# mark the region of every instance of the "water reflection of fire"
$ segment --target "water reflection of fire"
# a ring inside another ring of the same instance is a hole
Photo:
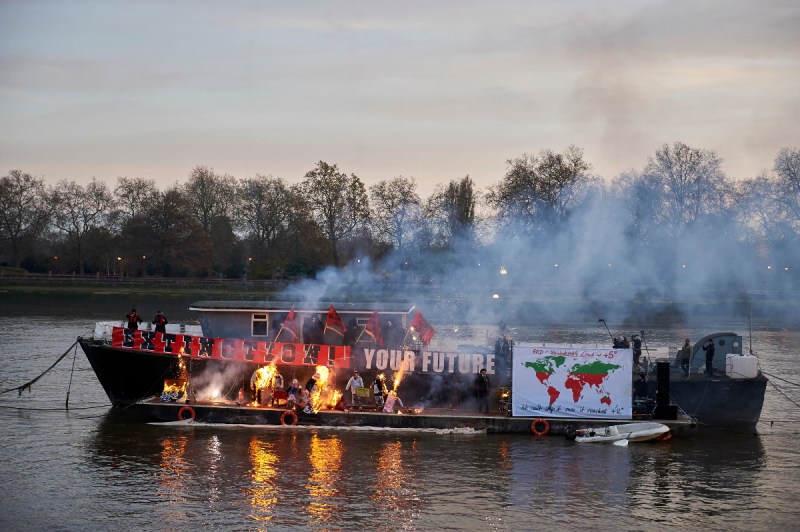
[[[278,477],[278,457],[275,452],[273,444],[254,438],[250,441],[249,450],[250,459],[253,465],[252,474],[253,486],[251,500],[253,519],[260,522],[268,522],[274,517],[273,508],[279,501],[275,495],[276,481]]]
[[[405,517],[410,517],[409,513],[412,509],[415,498],[415,479],[408,472],[404,466],[403,455],[403,445],[399,442],[392,442],[383,444],[380,453],[380,457],[377,464],[376,485],[369,497],[381,505],[385,505],[392,510],[393,515],[397,515],[400,521]],[[406,528],[402,523],[398,522],[395,528],[400,529]]]
[[[340,483],[343,448],[341,440],[336,436],[329,438],[321,438],[315,434],[310,442],[309,455],[309,462],[312,467],[306,487],[311,499],[308,509],[309,513],[320,523],[334,524],[335,519],[334,512],[339,505],[339,501],[335,499],[339,494],[337,487]]]

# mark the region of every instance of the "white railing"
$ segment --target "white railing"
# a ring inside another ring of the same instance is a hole
[[[127,323],[123,320],[109,321],[97,322],[95,326],[94,335],[94,340],[103,340],[110,341],[114,327],[126,327]],[[198,325],[174,323],[176,324],[166,324],[166,332],[172,334],[184,334],[194,336],[203,336],[202,326]],[[154,329],[151,323],[140,323],[138,329],[149,331]]]

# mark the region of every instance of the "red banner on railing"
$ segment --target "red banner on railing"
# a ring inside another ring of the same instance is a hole
[[[112,331],[112,347],[147,352],[185,356],[195,359],[203,359],[221,361],[244,362],[262,365],[274,363],[279,365],[306,366],[322,365],[346,368],[350,368],[350,346],[339,346],[295,343],[281,343],[249,340],[203,337],[114,327]]]

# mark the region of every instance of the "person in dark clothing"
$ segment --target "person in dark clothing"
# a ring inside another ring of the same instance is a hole
[[[316,386],[317,382],[320,377],[320,373],[315,373],[307,382],[305,385],[305,389],[309,391],[311,393]]]
[[[488,414],[489,412],[489,396],[490,384],[486,369],[481,369],[479,374],[476,376],[475,385],[475,393],[478,398],[480,412]]]
[[[138,325],[143,321],[137,312],[135,308],[132,308],[129,314],[125,318],[127,321],[127,329],[138,329]]]
[[[633,358],[634,366],[640,366],[640,358],[642,351],[642,338],[637,334],[632,335],[633,354]]]
[[[689,377],[691,360],[693,355],[693,348],[690,343],[690,339],[686,338],[683,346],[680,351],[681,368],[685,375]]]
[[[511,343],[508,335],[504,335],[497,338],[495,342],[494,349],[495,356],[499,359],[504,358],[510,357],[511,351]]]
[[[161,310],[158,310],[152,322],[155,327],[154,329],[156,333],[157,332],[166,333],[166,325],[168,324],[168,320],[164,315]]]
[[[710,378],[713,374],[713,361],[715,353],[715,347],[713,339],[711,339],[704,344],[703,348],[706,353],[706,376]]]

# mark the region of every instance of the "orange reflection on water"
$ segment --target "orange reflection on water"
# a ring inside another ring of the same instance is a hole
[[[183,491],[183,475],[187,472],[188,468],[186,457],[186,451],[188,444],[188,440],[184,435],[179,437],[165,438],[161,440],[161,449],[159,469],[158,473],[163,492],[172,495]]]
[[[278,464],[279,460],[274,450],[274,445],[254,437],[249,443],[249,455],[252,466],[251,475],[252,479],[251,498],[252,513],[250,517],[255,521],[268,522],[274,517],[273,508],[277,503],[275,482],[278,476]]]
[[[377,464],[376,487],[371,493],[370,498],[394,510],[408,509],[408,494],[410,490],[411,482],[406,477],[402,454],[402,446],[400,442],[387,442],[382,446]]]
[[[161,447],[159,467],[155,474],[160,485],[157,491],[160,497],[169,502],[159,508],[159,514],[165,529],[177,529],[186,520],[186,502],[189,498],[186,487],[187,479],[192,476],[191,467],[191,457],[187,451],[190,442],[186,435],[164,438],[159,442]]]
[[[334,497],[339,494],[338,484],[341,476],[341,464],[343,449],[342,443],[338,436],[332,436],[328,438],[322,438],[315,433],[310,442],[309,449],[309,462],[312,468],[306,487],[311,499],[308,509],[309,514],[315,517],[319,521],[332,521],[333,513],[337,506]]]

